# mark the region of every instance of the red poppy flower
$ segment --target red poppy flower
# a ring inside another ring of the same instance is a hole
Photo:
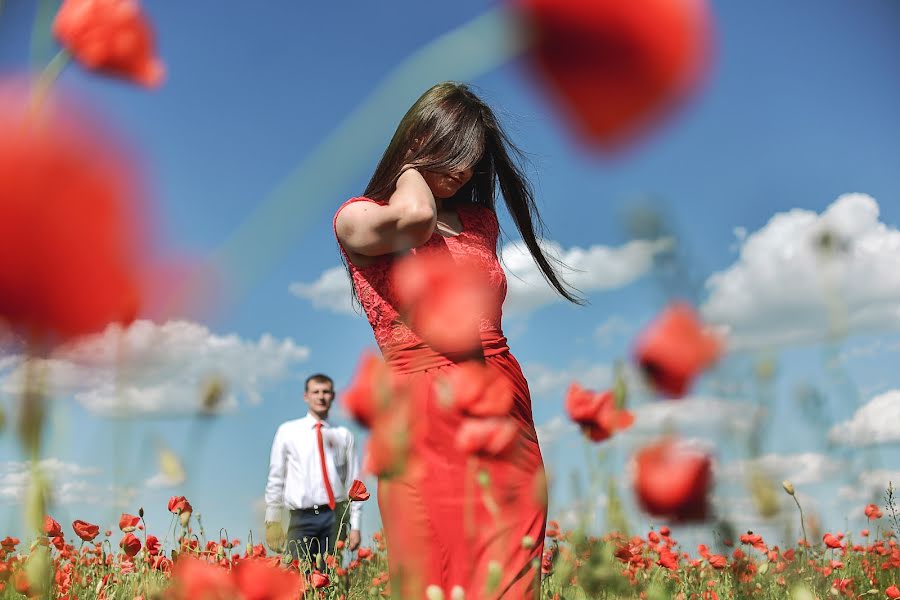
[[[504,455],[512,449],[517,438],[518,427],[513,419],[499,417],[490,418],[467,418],[463,420],[457,432],[455,441],[457,449],[468,454],[491,457]]]
[[[171,496],[168,502],[168,510],[173,513],[178,514],[185,512],[192,512],[192,508],[190,504],[184,496]]]
[[[868,504],[865,508],[865,514],[869,520],[875,520],[880,518],[884,515],[876,504]]]
[[[408,326],[426,343],[438,352],[456,354],[470,353],[481,347],[479,324],[486,307],[490,305],[489,287],[481,270],[468,262],[456,262],[448,252],[420,252],[410,255],[397,262],[392,272],[393,288],[396,294],[400,312]]]
[[[359,480],[354,480],[347,495],[351,501],[365,501],[369,499],[370,495],[364,483]]]
[[[137,225],[143,220],[134,201],[140,194],[125,152],[97,124],[72,106],[45,105],[39,119],[28,116],[28,91],[0,82],[0,320],[34,341],[53,343],[84,334],[98,332],[112,322],[131,323],[141,304],[143,274],[136,255],[143,237]]]
[[[388,367],[382,359],[370,351],[366,351],[362,356],[350,386],[342,395],[342,402],[344,407],[354,419],[366,428],[371,428],[376,417],[390,402],[393,391],[392,379]]]
[[[126,513],[122,513],[120,517],[119,524],[119,529],[125,533],[129,533],[132,532],[136,529],[140,522],[140,517],[132,515]]]
[[[895,585],[890,585],[885,591],[888,598],[893,600],[900,598],[900,589]]]
[[[161,83],[165,72],[162,62],[156,57],[153,30],[136,0],[64,0],[53,23],[53,33],[61,44],[86,68],[131,80],[147,87],[155,87]]]
[[[43,528],[43,532],[49,537],[58,537],[63,535],[62,531],[61,526],[58,522],[48,515],[45,515],[44,519]]]
[[[762,536],[748,531],[748,533],[740,536],[741,543],[750,545],[758,550],[762,552],[768,552],[768,547],[764,542]]]
[[[843,546],[839,538],[830,533],[826,533],[823,537],[823,541],[828,548],[839,549],[843,547]]]
[[[591,440],[596,442],[606,440],[616,431],[630,427],[634,420],[633,414],[625,410],[618,410],[615,405],[615,399],[612,391],[598,393],[581,388],[577,383],[573,382],[567,391],[565,403],[566,409],[571,419],[581,426],[582,430]]]
[[[692,308],[688,304],[676,303],[671,305],[646,327],[638,338],[634,353],[637,361],[653,386],[659,392],[674,398],[682,397],[688,390],[693,379],[703,370],[716,361],[722,351],[722,343],[719,337],[703,327]]]
[[[141,541],[132,533],[126,533],[122,540],[120,542],[120,546],[129,557],[133,557],[141,550]]]
[[[5,551],[10,552],[20,543],[20,539],[13,537],[7,536],[2,540],[0,540],[0,545]]]
[[[149,555],[154,556],[158,555],[160,551],[161,547],[160,541],[157,536],[150,534],[146,538],[145,546]]]
[[[510,413],[514,401],[512,385],[506,377],[499,376],[484,364],[474,361],[466,361],[449,371],[441,383],[447,387],[444,391],[453,407],[464,414],[475,417],[505,416]]]
[[[282,569],[275,565],[270,564],[268,560],[252,559],[240,561],[234,569],[234,578],[241,597],[245,600],[293,600],[304,595],[306,591],[306,583],[297,571],[292,569]]]
[[[360,547],[358,550],[357,555],[359,559],[365,559],[371,557],[373,553],[371,549],[367,547]]]
[[[669,517],[678,521],[697,521],[706,519],[708,511],[708,493],[711,482],[711,459],[707,454],[676,440],[667,438],[642,449],[636,454],[635,493],[643,510],[654,516]]]
[[[659,559],[657,560],[657,564],[669,570],[676,570],[678,567],[678,556],[668,549],[664,547],[659,552]]]
[[[602,149],[614,151],[652,125],[694,90],[706,69],[711,36],[708,9],[704,0],[645,0],[638,2],[615,0],[510,0],[521,19],[525,36],[531,44],[526,60],[580,138]]]
[[[85,541],[91,541],[99,535],[99,526],[80,520],[75,520],[72,525],[75,532],[78,537]]]
[[[317,589],[329,586],[331,582],[329,578],[326,574],[321,573],[317,571],[310,574],[310,581],[313,587]]]
[[[727,557],[722,555],[714,554],[710,554],[705,558],[713,568],[718,569],[724,569],[727,565]]]

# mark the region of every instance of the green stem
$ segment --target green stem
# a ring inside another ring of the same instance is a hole
[[[42,107],[53,85],[69,62],[71,55],[65,50],[60,50],[49,62],[38,77],[32,97],[32,114],[37,114]]]
[[[801,525],[804,541],[804,561],[808,554],[809,548],[809,544],[805,527],[805,523],[801,506],[795,495],[792,495],[798,508],[800,515]]]

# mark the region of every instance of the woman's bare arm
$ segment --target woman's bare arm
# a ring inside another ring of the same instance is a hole
[[[414,169],[408,169],[402,173],[387,205],[381,205],[370,202],[354,202],[344,207],[337,216],[336,225],[337,236],[344,249],[350,253],[373,257],[404,250],[422,245],[430,238],[435,228],[437,211],[434,196],[420,173]]]

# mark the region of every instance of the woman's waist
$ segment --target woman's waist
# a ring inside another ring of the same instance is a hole
[[[480,332],[481,344],[480,353],[478,349],[460,352],[439,352],[421,341],[407,344],[386,344],[381,348],[385,361],[395,372],[404,373],[410,373],[442,367],[466,361],[479,356],[489,357],[499,355],[509,351],[506,339],[501,330],[483,330]]]

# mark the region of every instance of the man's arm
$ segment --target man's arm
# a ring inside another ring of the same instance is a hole
[[[266,488],[265,492],[266,510],[265,520],[267,545],[275,552],[280,552],[284,549],[285,538],[282,523],[284,499],[283,500],[286,471],[285,450],[285,438],[282,427],[279,427],[275,435],[270,455],[270,462]]]
[[[281,523],[284,500],[284,490],[286,471],[285,448],[285,438],[282,427],[279,427],[275,435],[271,449],[269,469],[265,492],[266,512],[265,521]]]
[[[350,502],[350,533],[348,537],[348,541],[349,549],[352,551],[359,547],[361,540],[361,532],[360,534],[362,502]],[[351,431],[349,438],[347,449],[347,459],[348,469],[347,478],[345,485],[348,490],[352,484],[359,476],[359,462],[355,447],[355,438]]]

